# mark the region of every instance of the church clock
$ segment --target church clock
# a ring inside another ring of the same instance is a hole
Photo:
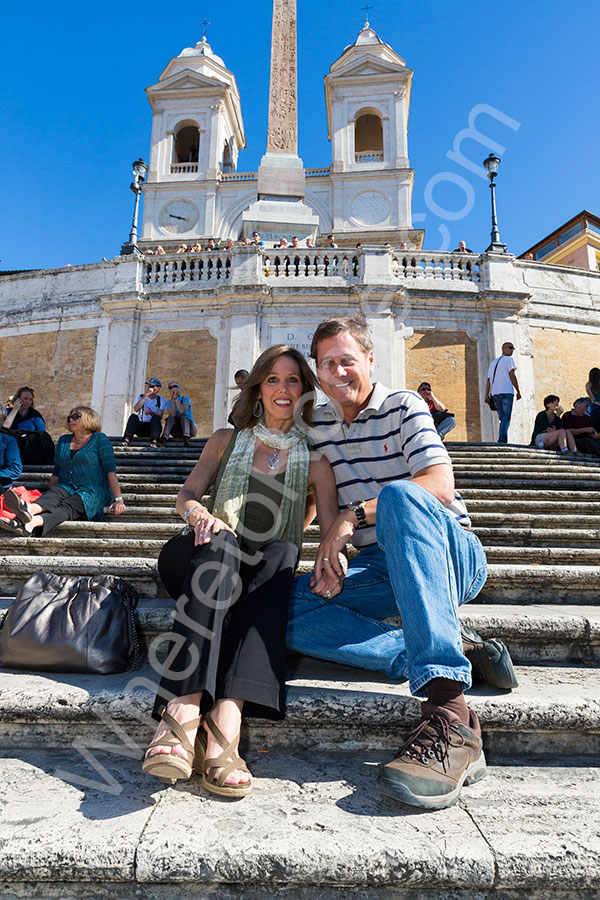
[[[169,234],[184,234],[193,230],[199,219],[199,211],[197,206],[192,202],[181,200],[168,202],[161,210],[158,219],[158,224],[163,231]]]

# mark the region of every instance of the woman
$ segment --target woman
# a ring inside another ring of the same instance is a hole
[[[58,441],[53,472],[49,482],[49,489],[33,503],[28,502],[10,489],[4,493],[4,503],[15,515],[14,525],[15,533],[23,535],[43,536],[63,521],[71,520],[100,520],[102,516],[104,507],[110,505],[116,516],[126,511],[116,474],[115,460],[111,442],[101,431],[101,422],[97,413],[89,407],[79,405],[73,408],[67,417],[67,427],[70,433],[62,436]]]
[[[7,414],[4,426],[7,429],[45,432],[45,421],[41,414],[33,407],[34,397],[34,390],[25,386],[18,389],[13,397],[7,410]]]
[[[600,431],[600,368],[594,367],[589,372],[589,379],[586,385],[586,393],[590,400],[590,404],[588,410],[593,425],[596,431]]]
[[[44,417],[33,407],[34,399],[34,390],[24,385],[17,391],[7,407],[7,414],[3,430],[16,439],[21,457],[23,463],[39,465],[51,462],[54,457],[55,448],[51,436],[46,432]]]
[[[539,449],[548,449],[559,445],[561,453],[572,452],[577,452],[575,441],[571,431],[562,427],[560,414],[563,412],[559,405],[561,399],[556,395],[547,395],[543,400],[545,409],[536,416],[530,444]]]
[[[435,425],[437,433],[443,440],[447,433],[453,429],[456,425],[456,420],[452,413],[448,412],[446,407],[433,393],[429,382],[424,382],[419,385],[417,391],[426,402]]]
[[[193,768],[200,773],[209,792],[239,798],[251,791],[251,776],[237,752],[242,714],[281,719],[284,713],[286,623],[289,591],[301,549],[303,530],[313,515],[306,515],[307,495],[315,495],[320,527],[326,531],[338,512],[336,486],[326,458],[310,459],[304,432],[310,424],[316,381],[303,356],[293,348],[280,344],[263,352],[244,382],[232,414],[238,430],[220,429],[213,434],[177,498],[177,510],[189,527],[189,533],[171,540],[159,555],[159,571],[169,594],[179,602],[174,627],[178,651],[169,655],[169,674],[163,673],[152,715],[163,718],[149,747],[143,765],[144,771],[170,783],[190,776]],[[205,506],[199,501],[213,484],[212,501]],[[160,706],[169,699],[166,711]]]

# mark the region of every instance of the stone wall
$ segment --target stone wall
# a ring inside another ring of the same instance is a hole
[[[47,430],[56,438],[66,431],[65,418],[70,409],[76,404],[90,405],[96,354],[97,328],[86,328],[48,332],[40,332],[0,338],[0,372],[2,376],[2,402],[13,395],[18,388],[27,385],[35,390],[35,406],[45,418]]]
[[[406,342],[406,387],[415,391],[421,381],[430,381],[433,392],[456,417],[457,425],[447,439],[481,441],[480,408],[480,396],[476,342],[464,332],[442,331],[415,332]]]
[[[543,397],[551,393],[559,394],[564,410],[570,409],[574,399],[585,396],[585,386],[588,380],[589,371],[593,366],[600,367],[600,337],[596,334],[585,333],[541,327],[531,327],[536,408],[532,416],[532,426],[535,413],[543,409]]]
[[[209,437],[213,430],[213,425],[217,348],[217,341],[205,328],[184,332],[163,332],[151,341],[148,348],[146,378],[159,377],[163,383],[161,394],[168,399],[169,393],[167,386],[169,380],[177,380],[181,387],[183,394],[190,396],[194,419],[198,428],[198,437]]]

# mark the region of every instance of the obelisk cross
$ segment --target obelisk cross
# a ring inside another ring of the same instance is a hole
[[[203,25],[203,30],[202,41],[205,42],[206,40],[206,34],[207,26],[211,24],[212,23],[205,18],[201,24]]]
[[[296,32],[297,27],[296,0],[273,0],[273,15],[269,107],[267,143],[267,152],[284,153],[297,156],[297,63]]]
[[[368,28],[369,26],[368,14],[368,10],[374,8],[374,7],[367,4],[361,8],[365,10],[365,21],[364,28]]]

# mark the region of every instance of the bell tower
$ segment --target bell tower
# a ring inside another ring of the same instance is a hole
[[[214,54],[205,37],[192,48],[186,48],[170,61],[157,82],[146,89],[153,114],[149,171],[144,191],[144,218],[141,243],[164,244],[172,241],[188,243],[213,236],[217,227],[217,186],[223,173],[236,171],[239,150],[246,146],[239,93],[234,75],[226,67],[222,59]]]

